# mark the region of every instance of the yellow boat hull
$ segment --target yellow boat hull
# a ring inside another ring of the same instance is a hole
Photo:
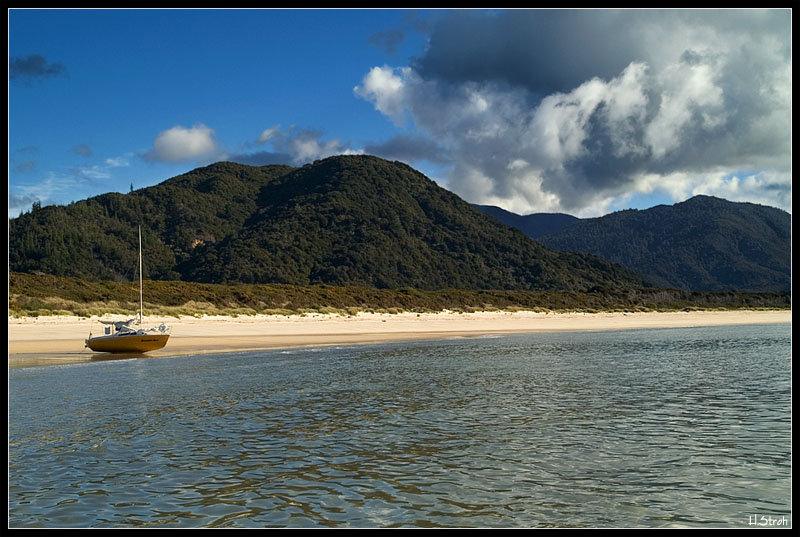
[[[160,349],[166,345],[169,338],[169,334],[135,334],[133,335],[111,336],[104,336],[88,339],[85,344],[92,350],[98,352],[121,353],[142,353]]]

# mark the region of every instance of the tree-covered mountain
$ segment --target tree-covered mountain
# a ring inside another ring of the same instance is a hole
[[[365,285],[386,288],[540,289],[569,290],[616,287],[639,287],[645,284],[639,275],[591,255],[549,251],[521,232],[486,215],[405,164],[364,156],[339,156],[297,168],[281,166],[254,167],[230,163],[218,163],[128,194],[107,194],[65,206],[40,207],[9,222],[9,258],[11,271],[44,273],[93,280],[131,278],[136,262],[136,227],[141,224],[146,254],[145,277],[215,283],[263,283]]]
[[[229,163],[217,163],[128,194],[108,193],[64,206],[35,207],[32,211],[9,221],[9,269],[20,272],[37,272],[95,280],[131,280],[137,265],[137,227],[141,225],[146,251],[145,276],[154,279],[180,279],[180,274],[175,271],[176,264],[188,258],[195,246],[206,241],[213,242],[238,232],[255,210],[258,195],[263,187],[292,169],[286,166],[251,167]]]
[[[560,231],[536,238],[545,246],[561,251],[573,251],[594,254],[639,273],[655,286],[698,291],[720,291],[736,289],[747,292],[784,291],[791,289],[791,215],[779,209],[750,203],[738,203],[708,196],[696,196],[684,202],[669,206],[661,205],[645,210],[625,210],[597,218],[577,220]]]

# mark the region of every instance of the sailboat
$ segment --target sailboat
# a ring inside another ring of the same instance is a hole
[[[156,327],[150,328],[142,328],[143,308],[142,256],[141,239],[141,227],[139,227],[139,310],[137,317],[124,321],[100,321],[104,324],[111,325],[106,327],[104,335],[93,337],[91,332],[85,342],[85,346],[97,352],[122,353],[141,353],[161,349],[166,345],[170,335],[170,327],[163,323]]]

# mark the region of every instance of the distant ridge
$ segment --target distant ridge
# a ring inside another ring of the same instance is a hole
[[[655,286],[696,291],[718,291],[737,290],[745,292],[787,291],[791,289],[791,215],[779,209],[750,203],[739,203],[708,196],[696,196],[686,201],[672,205],[661,205],[645,210],[624,210],[598,218],[578,219],[560,230],[536,237],[543,245],[557,250],[590,253],[619,264],[640,274]]]
[[[94,280],[131,278],[134,265],[136,225],[142,224],[147,253],[145,278],[213,283],[263,283],[361,285],[381,288],[581,290],[645,286],[645,282],[635,273],[591,255],[550,251],[517,230],[483,213],[407,165],[368,156],[338,156],[297,168],[282,166],[255,167],[225,162],[208,166],[128,194],[107,194],[64,206],[40,207],[9,222],[9,266],[15,272],[36,272]]]
[[[579,220],[577,217],[567,214],[561,213],[536,213],[525,215],[520,215],[503,209],[499,207],[488,205],[474,205],[481,211],[494,217],[503,223],[519,229],[529,236],[535,239],[558,232],[573,223]]]

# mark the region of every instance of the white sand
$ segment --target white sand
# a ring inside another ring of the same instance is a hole
[[[349,316],[314,314],[293,316],[193,317],[145,317],[145,326],[154,326],[163,322],[171,325],[171,336],[166,348],[146,354],[155,357],[279,348],[478,336],[482,335],[547,331],[608,330],[750,324],[791,323],[791,310],[770,311],[716,311],[613,313],[559,313],[517,312],[362,314]],[[111,356],[86,350],[83,343],[91,330],[96,336],[104,330],[99,318],[55,317],[9,318],[9,366],[85,361]],[[122,320],[122,317],[105,317],[105,320]]]

